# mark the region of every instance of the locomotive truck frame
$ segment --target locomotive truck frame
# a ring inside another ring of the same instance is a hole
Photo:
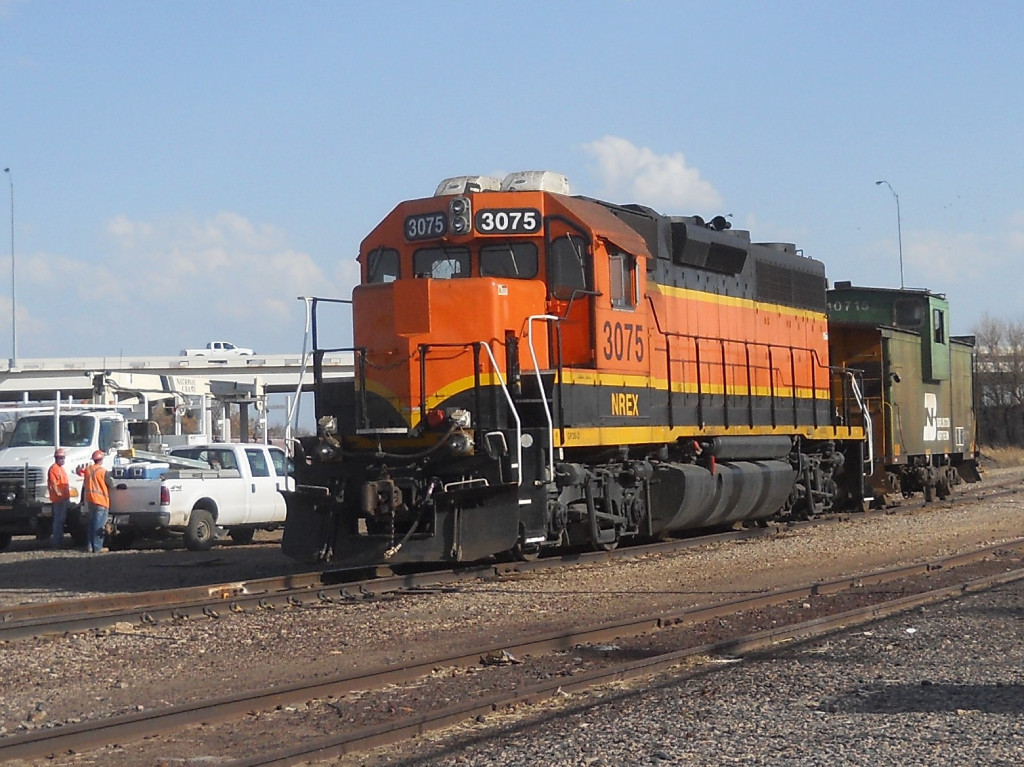
[[[829,323],[828,308],[850,287],[827,293],[824,265],[784,243],[755,243],[722,220],[663,216],[647,208],[570,196],[564,176],[532,171],[498,180],[466,176],[443,181],[433,197],[402,202],[369,234],[360,247],[361,282],[352,294],[355,374],[352,381],[325,381],[319,361],[331,350],[318,345],[318,310],[326,298],[312,301],[314,381],[318,434],[303,440],[295,491],[290,493],[283,545],[289,555],[308,562],[329,559],[350,566],[537,556],[546,549],[579,546],[609,549],[628,539],[654,539],[684,530],[761,523],[775,515],[808,516],[926,487],[942,496],[973,463],[973,405],[958,398],[947,417],[961,438],[901,452],[892,463],[892,388],[864,391],[883,376],[865,378],[864,369],[883,369],[867,350],[886,301],[881,293],[869,318],[847,315],[845,326]],[[890,340],[919,333],[905,324],[890,329]],[[942,301],[928,291],[909,291],[901,298]],[[860,339],[835,352],[835,333]]]

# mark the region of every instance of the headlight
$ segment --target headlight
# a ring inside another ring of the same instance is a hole
[[[473,451],[473,442],[469,435],[461,433],[457,433],[449,436],[448,441],[448,447],[452,454],[459,455],[470,455]]]
[[[472,215],[471,206],[469,199],[464,197],[455,197],[449,203],[449,214],[451,230],[454,234],[459,235],[468,234],[471,230],[471,219]]]

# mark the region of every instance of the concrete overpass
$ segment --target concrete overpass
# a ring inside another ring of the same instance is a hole
[[[264,354],[216,359],[196,356],[156,357],[29,358],[19,358],[13,369],[8,361],[0,363],[0,402],[22,400],[28,392],[30,399],[50,399],[55,392],[78,397],[92,396],[94,375],[116,376],[122,386],[131,386],[133,377],[138,377],[137,384],[148,383],[160,378],[185,381],[192,379],[257,385],[259,394],[296,393],[304,361],[301,354]],[[324,355],[323,372],[325,378],[351,378],[353,374],[353,354],[349,352]],[[312,360],[310,356],[306,373],[302,382],[304,392],[312,389]]]
[[[0,363],[0,403],[35,402],[51,401],[59,394],[62,400],[86,401],[104,404],[137,403],[140,411],[147,411],[151,402],[173,400],[173,405],[201,409],[208,419],[208,402],[214,403],[226,415],[232,405],[238,405],[243,431],[248,431],[248,405],[262,412],[268,407],[268,395],[291,395],[312,389],[312,355],[307,358],[305,371],[301,354],[262,354],[222,358],[191,356],[163,357],[19,358],[13,368],[9,361]],[[324,355],[323,374],[325,378],[343,379],[353,377],[354,357],[351,351]],[[149,413],[138,412],[138,417],[149,418]]]

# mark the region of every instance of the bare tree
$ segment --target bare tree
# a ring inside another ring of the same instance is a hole
[[[996,318],[986,314],[974,329],[977,340],[977,370],[979,439],[983,444],[1024,446],[1024,318],[1014,321]]]

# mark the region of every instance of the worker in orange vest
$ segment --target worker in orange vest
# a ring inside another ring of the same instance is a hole
[[[94,553],[99,553],[109,551],[104,545],[106,523],[109,515],[110,495],[113,486],[112,476],[101,464],[105,456],[103,451],[97,449],[92,455],[93,465],[85,467],[83,478],[83,498],[88,513],[87,550]]]
[[[70,497],[70,488],[68,476],[64,466],[66,456],[63,448],[56,448],[54,455],[54,464],[49,468],[47,478],[48,490],[52,511],[52,544],[53,548],[59,548],[63,540],[65,524]]]

